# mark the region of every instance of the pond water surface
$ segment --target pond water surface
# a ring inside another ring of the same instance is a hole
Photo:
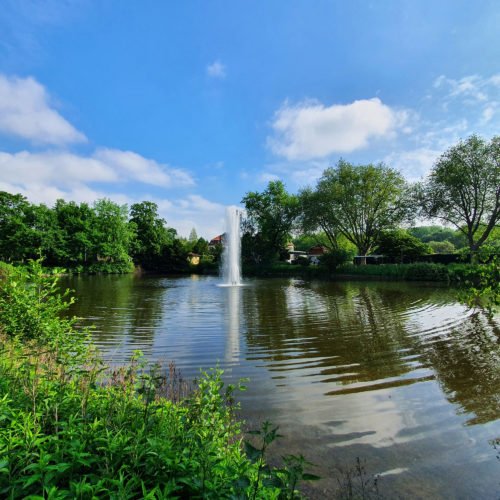
[[[78,300],[70,312],[96,327],[92,335],[108,360],[117,363],[127,361],[133,351],[140,348],[149,359],[167,362],[173,359],[185,378],[195,378],[201,369],[220,365],[228,381],[249,377],[248,390],[238,396],[247,425],[256,428],[267,418],[286,436],[275,445],[275,454],[301,453],[318,466],[312,471],[324,478],[306,489],[315,498],[330,498],[337,487],[338,469],[350,468],[360,456],[368,475],[380,473],[379,490],[385,498],[500,498],[500,462],[490,440],[500,436],[500,322],[470,311],[456,302],[454,290],[432,286],[387,282],[306,282],[295,279],[246,280],[243,287],[219,287],[218,277],[147,277],[127,276],[70,277],[63,284],[75,290]]]

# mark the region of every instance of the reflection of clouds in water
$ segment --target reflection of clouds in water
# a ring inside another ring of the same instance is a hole
[[[331,442],[331,446],[344,446],[356,444],[367,444],[377,447],[391,446],[400,440],[399,435],[402,430],[415,425],[416,420],[412,414],[408,412],[408,408],[400,409],[399,402],[393,397],[394,391],[389,390],[366,392],[338,397],[321,398],[323,384],[312,384],[288,379],[287,385],[293,387],[293,397],[280,399],[281,420],[299,422],[303,425],[320,427],[325,438],[325,443]],[[300,378],[300,375],[293,374],[290,378]]]
[[[473,311],[464,306],[457,303],[451,304],[443,304],[435,305],[427,304],[423,305],[419,304],[413,308],[409,308],[405,313],[407,320],[407,329],[409,334],[413,336],[417,336],[422,338],[428,335],[437,336],[450,332],[452,329],[458,327],[473,314]]]

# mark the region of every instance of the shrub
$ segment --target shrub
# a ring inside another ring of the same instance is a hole
[[[321,265],[325,267],[330,271],[332,271],[343,265],[352,261],[354,254],[352,250],[341,248],[337,249],[334,249],[327,253],[321,256],[320,261]]]
[[[431,253],[431,248],[410,233],[401,229],[391,231],[386,231],[381,234],[378,240],[378,247],[376,251],[377,253],[398,259],[398,261],[403,262],[407,260],[413,261],[420,256]]]
[[[443,254],[454,253],[456,249],[454,245],[450,241],[446,240],[442,241],[431,241],[427,244],[432,248],[432,251],[439,254]]]

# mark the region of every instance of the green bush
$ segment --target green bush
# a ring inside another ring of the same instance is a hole
[[[124,274],[129,273],[134,271],[134,265],[132,261],[128,262],[119,262],[115,263],[111,262],[101,262],[95,263],[85,268],[89,274]]]
[[[353,261],[352,260],[355,253],[351,249],[339,248],[340,249],[335,249],[325,254],[320,257],[320,264],[330,271],[333,271],[339,267]]]
[[[407,231],[402,229],[390,231],[384,231],[378,238],[376,253],[395,258],[399,262],[403,262],[407,260],[413,261],[420,256],[431,253],[432,249],[428,245],[424,243]]]
[[[343,266],[339,271],[340,273],[356,276],[375,276],[412,281],[440,281],[449,282],[450,278],[450,269],[446,266],[441,264],[427,263],[415,263],[413,264],[392,264],[370,265],[362,265],[358,266],[352,265]]]

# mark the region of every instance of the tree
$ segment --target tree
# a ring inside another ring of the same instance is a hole
[[[334,247],[338,245],[337,240],[340,234],[357,247],[359,255],[366,256],[374,247],[382,231],[394,228],[409,216],[410,206],[409,187],[401,174],[383,164],[354,165],[340,159],[336,167],[326,169],[317,184],[316,190],[307,194],[306,198],[312,195],[308,204],[303,205],[305,219],[317,224],[329,237]]]
[[[431,248],[434,253],[441,254],[448,254],[455,253],[456,249],[452,242],[448,241],[449,240],[446,240],[442,241],[430,241],[428,244]]]
[[[43,204],[38,205],[30,205],[27,210],[25,219],[26,223],[26,229],[21,236],[26,248],[26,256],[33,259],[39,258],[41,255],[45,258],[44,262],[48,265],[55,265],[59,264],[57,252],[62,240],[62,235],[58,223],[55,211]]]
[[[131,253],[135,262],[143,265],[147,268],[156,268],[161,257],[164,247],[172,242],[173,238],[172,234],[167,229],[165,220],[159,217],[158,210],[158,206],[152,202],[145,201],[131,205],[130,210],[130,224],[133,225],[134,236],[131,246]]]
[[[457,227],[466,237],[472,261],[500,219],[500,136],[494,137],[489,143],[474,134],[467,139],[448,149],[437,161],[428,178],[420,187],[420,197],[423,215],[432,218],[438,218]]]
[[[438,242],[444,242],[446,241],[452,243],[454,247],[459,248],[466,246],[466,241],[463,233],[457,230],[436,225],[434,226],[417,226],[408,229],[408,232],[420,240],[425,243]]]
[[[128,253],[130,243],[133,236],[133,231],[128,222],[128,209],[126,205],[120,206],[108,199],[100,199],[94,203],[94,207],[96,219],[92,231],[93,248],[95,253],[94,259],[119,264],[129,263],[131,260]]]
[[[0,194],[0,259],[6,261],[22,261],[30,253],[32,249],[27,247],[25,235],[26,236],[29,229],[27,222],[27,214],[30,209],[30,205],[26,198],[20,194],[15,195],[2,191]]]
[[[303,232],[310,235],[319,233],[324,235],[325,244],[331,250],[337,250],[339,247],[339,234],[335,216],[331,212],[334,208],[331,201],[325,193],[318,190],[313,190],[310,188],[306,188],[299,193],[299,197],[301,208],[300,225]]]
[[[407,258],[411,261],[423,255],[431,253],[432,249],[429,245],[422,242],[407,231],[402,229],[397,229],[395,230],[382,232],[377,243],[377,252],[383,255],[394,258],[400,262],[404,262]]]
[[[250,192],[241,200],[246,209],[246,216],[243,222],[243,252],[255,262],[270,261],[276,258],[285,245],[290,236],[293,225],[299,213],[299,204],[298,197],[287,192],[284,185],[281,181],[271,181],[263,192]]]
[[[191,243],[195,244],[198,240],[198,238],[197,233],[195,228],[193,227],[191,231],[188,239]]]
[[[86,264],[92,253],[92,242],[91,235],[92,229],[96,223],[94,210],[86,203],[77,204],[73,201],[67,202],[61,199],[56,201],[54,209],[59,229],[60,239],[58,244],[54,251],[59,262],[64,265]]]
[[[193,247],[192,251],[197,254],[202,255],[208,255],[209,253],[209,247],[208,243],[204,238],[200,237],[201,238],[198,238]]]

